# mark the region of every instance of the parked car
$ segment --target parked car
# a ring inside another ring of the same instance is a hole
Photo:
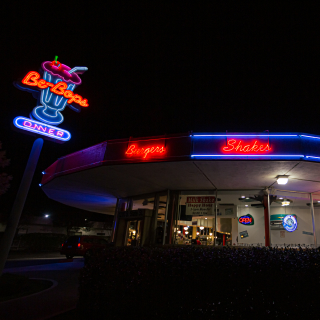
[[[98,236],[70,236],[62,245],[62,247],[60,251],[61,254],[67,256],[65,257],[69,259],[74,257],[75,256],[85,256],[87,251],[90,250],[97,248],[101,248],[108,247],[109,245],[108,241]]]

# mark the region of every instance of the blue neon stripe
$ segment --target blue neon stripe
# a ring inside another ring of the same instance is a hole
[[[304,137],[316,139],[320,139],[320,137],[309,136],[305,135],[301,135],[301,137]]]
[[[304,157],[304,155],[247,155],[242,154],[238,155],[191,155],[191,157]]]
[[[320,157],[312,156],[306,156],[306,158],[315,158],[320,159]]]
[[[226,134],[222,135],[191,135],[194,137],[252,137],[256,136],[273,137],[296,137],[299,135],[274,135],[258,134],[240,135],[231,135]]]

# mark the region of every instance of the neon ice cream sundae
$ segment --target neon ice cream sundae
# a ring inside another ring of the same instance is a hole
[[[68,104],[72,109],[77,110],[79,106],[84,107],[88,107],[88,103],[87,99],[83,99],[80,95],[74,94],[74,89],[81,84],[81,80],[78,74],[81,74],[88,70],[86,67],[77,67],[71,68],[55,60],[56,61],[46,61],[42,63],[43,77],[41,80],[39,72],[31,71],[22,79],[22,84],[33,87],[38,90],[41,90],[39,102],[42,104],[34,108],[31,114],[32,118],[34,118],[45,123],[56,125],[62,123],[64,118],[61,112],[65,107]]]

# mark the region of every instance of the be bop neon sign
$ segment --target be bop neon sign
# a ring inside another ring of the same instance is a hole
[[[42,79],[40,73],[33,71],[28,72],[21,82],[15,82],[14,84],[18,89],[29,92],[38,100],[37,106],[31,111],[30,118],[18,117],[14,119],[14,124],[16,128],[28,131],[34,134],[39,134],[44,136],[51,140],[56,140],[61,143],[70,140],[71,134],[67,131],[53,126],[63,123],[64,118],[61,112],[68,106],[75,111],[80,112],[81,107],[89,107],[88,100],[79,95],[74,93],[74,89],[82,82],[79,75],[85,72],[89,68],[85,67],[77,67],[71,68],[59,62],[57,58],[53,61],[46,61],[42,63]]]

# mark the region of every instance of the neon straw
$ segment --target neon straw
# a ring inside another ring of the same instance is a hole
[[[71,73],[69,74],[71,74],[77,71],[83,71],[83,72],[88,70],[88,68],[86,67],[75,67],[67,72]]]

